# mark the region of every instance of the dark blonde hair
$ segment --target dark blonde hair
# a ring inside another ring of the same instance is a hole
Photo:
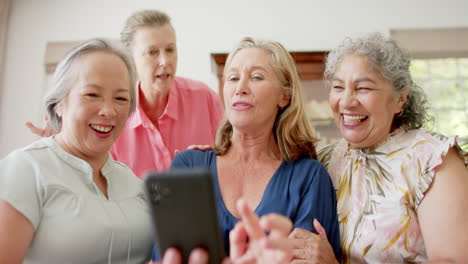
[[[132,46],[134,34],[139,28],[149,26],[159,26],[170,25],[173,29],[171,22],[171,18],[165,13],[161,11],[157,10],[144,10],[133,13],[127,20],[124,27],[120,34],[122,43],[128,48]]]
[[[296,68],[294,60],[284,47],[283,45],[277,42],[265,40],[259,40],[247,37],[239,42],[232,52],[228,56],[224,70],[224,81],[226,81],[227,72],[234,57],[241,50],[247,48],[257,48],[267,51],[271,56],[271,64],[280,83],[282,91],[289,95],[290,99],[290,103],[278,111],[273,130],[274,137],[279,147],[283,159],[289,161],[294,161],[299,159],[304,156],[309,157],[316,158],[315,144],[316,140],[313,135],[311,127],[304,111],[304,106],[301,83]],[[217,132],[214,149],[218,155],[224,155],[228,150],[231,144],[231,138],[233,130],[232,125],[228,120],[224,120]]]

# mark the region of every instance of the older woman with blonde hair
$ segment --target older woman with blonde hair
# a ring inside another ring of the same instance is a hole
[[[225,119],[218,131],[214,148],[206,151],[194,150],[187,150],[177,155],[172,164],[172,168],[208,168],[211,172],[214,180],[218,213],[225,240],[226,252],[228,252],[228,234],[238,221],[239,213],[235,206],[237,200],[243,198],[248,206],[254,208],[255,214],[262,215],[274,212],[289,217],[295,226],[314,232],[313,220],[318,219],[324,226],[336,255],[339,256],[339,232],[337,222],[335,195],[329,175],[322,165],[316,159],[315,140],[312,134],[310,125],[305,114],[300,82],[293,59],[282,45],[277,42],[244,38],[228,56],[224,72],[224,89]]]

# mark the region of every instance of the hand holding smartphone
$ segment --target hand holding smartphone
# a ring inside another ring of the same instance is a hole
[[[175,169],[167,172],[156,172],[148,173],[145,177],[145,190],[150,207],[152,211],[153,227],[155,235],[155,241],[159,251],[159,256],[162,256],[167,248],[172,247],[178,248],[182,253],[183,263],[187,263],[188,257],[192,249],[199,247],[206,249],[210,257],[209,264],[220,264],[224,256],[223,241],[221,237],[216,208],[212,178],[208,170],[204,169]]]

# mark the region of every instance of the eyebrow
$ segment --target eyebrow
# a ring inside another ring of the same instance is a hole
[[[253,65],[255,66],[249,67],[250,72],[251,71],[256,70],[261,70],[266,72],[267,71],[266,68],[265,68],[261,66]],[[239,71],[239,68],[237,67],[230,67],[229,70],[232,71]]]
[[[370,82],[375,84],[377,83],[373,80],[367,77],[360,77],[362,78],[358,78],[352,82],[355,82],[353,83],[366,82]],[[332,80],[332,81],[336,81],[343,82],[343,80],[337,77],[333,77]]]
[[[94,83],[88,83],[84,86],[86,87],[90,87],[93,88],[102,89],[102,86],[99,85]],[[119,92],[127,92],[131,89],[125,88],[120,88],[116,91]]]

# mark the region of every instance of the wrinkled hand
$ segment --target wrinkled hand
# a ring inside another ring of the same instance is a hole
[[[45,124],[44,128],[40,128],[36,126],[31,122],[26,122],[25,125],[26,126],[29,128],[32,133],[37,135],[41,137],[49,137],[58,133],[59,132],[51,128],[50,123],[47,117],[45,119]]]
[[[237,203],[237,209],[241,216],[241,221],[237,223],[235,227],[230,233],[230,255],[232,263],[237,264],[250,264],[254,263],[263,264],[272,264],[289,263],[292,258],[292,245],[288,237],[292,227],[292,222],[286,217],[275,214],[265,215],[259,219],[241,198]],[[264,232],[269,232],[268,237]]]
[[[304,229],[299,228],[295,228],[289,236],[293,243],[293,257],[292,264],[311,263],[309,264],[318,263],[323,264],[330,263],[337,264],[338,262],[335,257],[334,252],[328,240],[325,230],[321,225],[317,219],[314,219],[313,224],[315,229],[317,230],[318,234],[313,233]]]

